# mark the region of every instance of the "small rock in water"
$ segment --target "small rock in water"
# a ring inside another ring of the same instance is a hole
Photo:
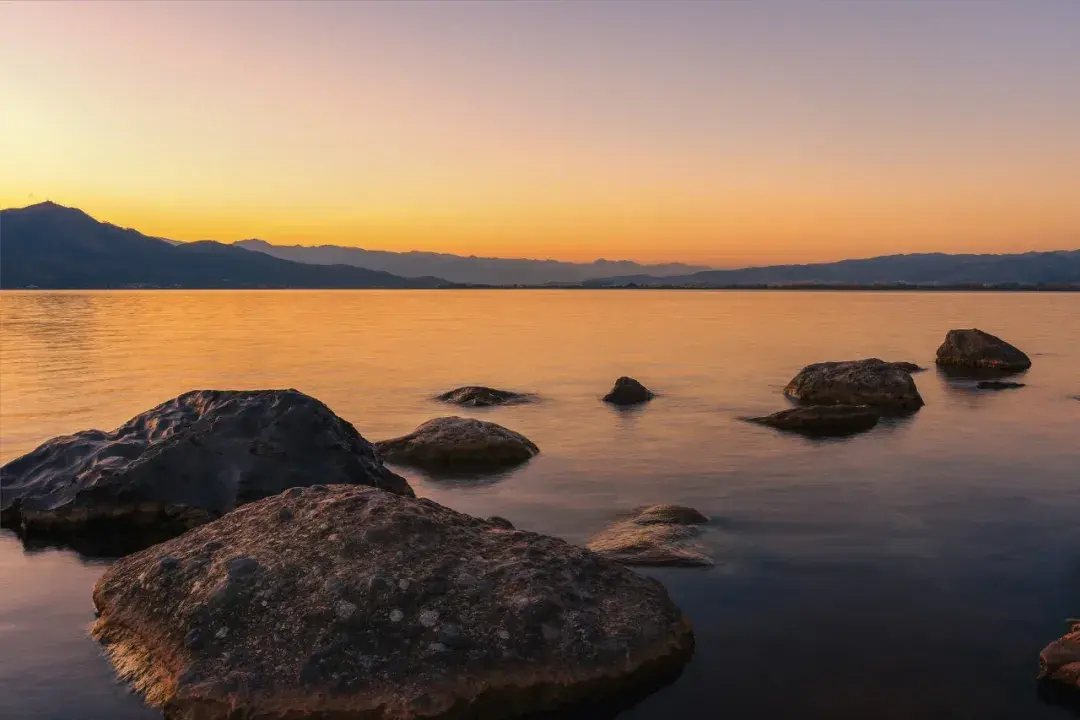
[[[996,390],[1020,388],[1025,387],[1024,383],[1004,381],[999,381],[985,380],[977,383],[976,387],[979,389],[989,389]]]
[[[909,372],[899,368],[894,364],[875,358],[865,360],[817,363],[804,367],[784,388],[785,395],[803,405],[834,405],[857,406],[867,405],[895,412],[911,412],[923,406],[924,402]]]
[[[812,436],[844,436],[869,430],[876,425],[880,417],[880,411],[867,405],[860,406],[840,405],[813,405],[793,408],[777,412],[767,416],[746,418],[748,422],[764,425],[781,430]]]
[[[1032,361],[1025,353],[998,337],[977,329],[954,329],[948,331],[945,339],[937,351],[936,362],[940,365],[951,365],[972,368],[982,368],[1015,372],[1029,369]]]
[[[695,525],[707,522],[708,518],[692,508],[672,505],[653,505],[639,508],[617,521],[589,541],[587,548],[609,559],[628,565],[659,566],[710,566],[714,564],[700,544],[696,542],[699,532]]]
[[[617,379],[611,391],[602,398],[604,402],[624,406],[644,403],[654,398],[654,394],[634,378],[624,376]]]
[[[1062,637],[1046,646],[1039,655],[1039,679],[1053,682],[1080,692],[1080,624],[1073,624],[1071,630]]]
[[[416,467],[430,471],[496,470],[515,466],[527,461],[539,453],[537,446],[521,434],[494,423],[461,417],[441,417],[425,422],[408,435],[375,443],[380,456],[389,462]]]
[[[464,407],[486,407],[527,403],[536,401],[536,396],[531,394],[502,390],[481,386],[464,386],[436,396],[435,400]]]

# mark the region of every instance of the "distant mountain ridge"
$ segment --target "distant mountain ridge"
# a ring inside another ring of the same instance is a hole
[[[84,289],[141,287],[222,288],[423,288],[447,285],[441,278],[405,278],[388,273],[344,265],[315,265],[292,262],[213,241],[175,243],[97,220],[80,210],[48,202],[0,212],[0,288]]]
[[[609,275],[646,274],[657,276],[678,275],[710,269],[706,266],[677,263],[647,265],[628,260],[612,261],[601,259],[586,264],[552,260],[493,258],[418,251],[397,252],[328,245],[312,246],[276,245],[255,238],[232,243],[238,246],[288,260],[314,264],[346,264],[408,276],[419,275],[434,275],[455,283],[509,285],[542,285],[552,283],[579,283],[592,278]]]
[[[857,285],[894,284],[955,286],[980,284],[991,285],[1080,285],[1080,250],[1070,250],[999,255],[952,255],[940,253],[894,255],[816,264],[767,266],[727,270],[710,270],[683,275],[665,276],[639,274],[590,279],[582,284],[589,287],[672,285],[707,287],[730,287],[772,285],[783,286],[818,284],[825,285]]]

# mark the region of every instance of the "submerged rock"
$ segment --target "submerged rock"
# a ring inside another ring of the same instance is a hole
[[[749,422],[765,425],[781,430],[816,436],[842,436],[865,431],[875,427],[880,417],[880,411],[866,405],[817,405],[798,407],[777,412],[767,416],[747,418]]]
[[[375,445],[381,457],[390,462],[435,471],[472,470],[491,470],[514,466],[525,462],[539,453],[539,448],[524,436],[495,423],[460,417],[442,417],[427,421],[406,436],[377,442]]]
[[[619,405],[632,405],[647,402],[653,398],[654,394],[643,385],[635,379],[623,376],[617,379],[611,391],[602,398],[604,402]]]
[[[3,491],[0,501],[0,521],[25,537],[51,537],[91,551],[99,538],[105,545],[101,552],[124,552],[143,547],[215,518],[244,503],[279,493],[286,488],[321,483],[364,484],[412,496],[409,483],[383,466],[370,443],[320,401],[295,390],[223,391],[190,391],[137,416],[112,432],[89,430],[52,439],[0,469]]]
[[[913,411],[923,406],[924,402],[909,372],[898,368],[896,364],[873,358],[858,361],[824,362],[806,366],[785,386],[784,393],[800,403],[807,405],[846,405],[850,406],[867,405],[894,411]]]
[[[1041,651],[1039,659],[1039,679],[1056,682],[1076,690],[1080,690],[1080,622],[1070,621],[1073,625],[1070,632],[1047,646]]]
[[[515,530],[456,512],[428,500],[410,499],[370,488],[333,486],[289,492],[256,502],[161,545],[127,557],[110,567],[95,587],[93,599],[99,615],[93,630],[121,675],[169,718],[197,719],[318,717],[339,720],[422,718],[511,718],[533,713],[562,714],[582,705],[622,699],[671,680],[693,652],[693,629],[660,583],[555,538]]]
[[[674,505],[653,505],[639,508],[617,521],[590,540],[587,548],[609,559],[628,565],[657,566],[710,566],[714,564],[712,560],[695,540],[699,533],[695,525],[707,522],[708,518],[692,508]]]
[[[1028,369],[1031,365],[1030,358],[1022,351],[998,337],[977,329],[954,329],[948,331],[944,341],[937,351],[936,362],[940,365],[953,365],[972,368],[982,368],[1015,372]]]
[[[1020,388],[1025,387],[1025,383],[1002,381],[983,380],[985,381],[980,381],[975,385],[979,389],[988,389],[995,390]]]
[[[464,407],[486,407],[527,403],[536,401],[536,396],[532,394],[520,393],[480,386],[464,386],[436,396],[435,400]]]

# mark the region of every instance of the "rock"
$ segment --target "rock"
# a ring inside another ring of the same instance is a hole
[[[673,505],[653,505],[638,508],[620,519],[590,540],[587,548],[609,559],[628,565],[657,566],[710,566],[714,564],[712,560],[695,541],[699,531],[694,525],[707,522],[708,518],[692,508]]]
[[[1040,654],[1039,663],[1039,678],[1045,680],[1063,684],[1067,687],[1080,691],[1080,623],[1072,625],[1072,629],[1061,638],[1047,645]]]
[[[995,336],[977,329],[954,329],[949,330],[944,341],[937,351],[936,361],[937,365],[952,365],[973,368],[982,368],[1015,372],[1028,369],[1031,365],[1030,358],[1016,347]]]
[[[441,417],[427,421],[406,436],[377,442],[375,445],[381,457],[390,462],[433,471],[476,470],[493,470],[521,464],[539,453],[539,448],[524,436],[495,423],[460,417]]]
[[[617,405],[632,405],[647,402],[653,398],[654,394],[639,382],[632,378],[623,376],[617,379],[611,391],[604,397],[602,401]]]
[[[983,380],[985,381],[980,381],[975,385],[979,389],[988,389],[995,390],[1021,388],[1025,387],[1025,383],[1003,381],[999,381]]]
[[[747,418],[748,421],[782,430],[814,436],[843,436],[868,430],[876,425],[880,417],[879,411],[867,405],[817,405],[793,408],[777,412],[767,416]]]
[[[128,552],[158,542],[231,511],[236,506],[295,487],[314,483],[363,484],[412,496],[408,482],[383,466],[370,443],[320,401],[294,390],[230,391],[190,391],[135,417],[112,432],[89,430],[52,439],[0,469],[3,486],[0,523],[15,530],[26,540],[45,538],[92,554]]]
[[[890,364],[904,371],[910,373],[916,373],[925,371],[927,369],[914,363],[902,361],[890,362]]]
[[[119,560],[106,571],[92,594],[98,617],[93,629],[120,674],[170,719],[332,717],[336,720],[384,720],[403,718],[512,718],[535,712],[559,716],[581,705],[619,699],[670,680],[693,653],[693,629],[659,582],[555,538],[502,528],[433,503],[358,486],[330,486],[325,493],[283,494],[255,502],[163,544]],[[258,565],[251,574],[232,578],[227,568],[235,557],[252,558]],[[166,573],[158,568],[160,557],[178,558],[181,566]],[[285,527],[277,519],[286,507],[295,518]],[[473,583],[442,582],[467,575]],[[221,543],[216,552],[206,553],[210,542]],[[372,576],[393,580],[370,584]],[[343,541],[326,542],[333,533]]]
[[[857,361],[825,362],[805,366],[785,387],[784,394],[804,405],[868,405],[890,411],[913,411],[923,406],[924,402],[910,374],[891,363],[874,358]]]
[[[481,386],[464,386],[436,396],[435,400],[464,407],[485,407],[527,403],[536,401],[536,395],[495,389]]]

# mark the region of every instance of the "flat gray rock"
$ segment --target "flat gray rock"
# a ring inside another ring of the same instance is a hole
[[[624,406],[644,403],[656,396],[636,379],[624,376],[617,379],[611,391],[601,399],[607,403]]]
[[[1075,690],[1080,690],[1080,623],[1076,623],[1063,637],[1051,643],[1041,651],[1039,661],[1039,678],[1061,684]]]
[[[868,405],[881,409],[902,412],[914,411],[923,406],[924,402],[910,374],[893,363],[873,358],[864,360],[818,363],[806,366],[784,388],[784,394],[804,405],[845,405],[849,406]]]
[[[868,405],[853,406],[849,405],[816,405],[793,408],[777,412],[767,416],[747,418],[748,422],[764,425],[781,430],[812,436],[843,436],[865,431],[874,427],[880,418],[880,411]]]
[[[690,657],[694,642],[691,626],[660,583],[558,539],[511,529],[503,523],[466,516],[434,503],[353,485],[296,489],[249,505],[170,541],[118,561],[105,572],[92,594],[99,616],[93,629],[122,677],[168,717],[185,720],[323,718],[338,720],[461,719],[490,720],[544,713],[561,718],[583,705],[621,701],[669,681]]]
[[[937,351],[936,360],[937,365],[945,365],[1016,372],[1030,368],[1031,360],[1025,353],[998,337],[977,329],[950,329]]]
[[[464,407],[487,407],[528,403],[537,401],[537,397],[532,394],[502,390],[481,386],[464,386],[436,396],[437,401]]]
[[[443,471],[496,470],[515,466],[527,461],[539,453],[539,448],[524,436],[495,423],[460,417],[442,417],[427,421],[405,436],[375,443],[379,454],[385,461],[437,472]]]
[[[638,508],[624,516],[591,539],[588,544],[589,549],[611,560],[628,565],[651,566],[712,566],[713,561],[696,540],[699,532],[695,525],[707,522],[708,518],[692,508],[674,505],[652,505]]]
[[[286,488],[320,483],[363,484],[412,496],[409,483],[383,466],[370,443],[320,401],[294,390],[224,391],[191,391],[138,415],[114,431],[89,430],[51,440],[0,468],[3,490],[0,500],[0,522],[24,536],[63,539],[78,548],[84,542],[91,553],[96,538],[125,552],[142,547],[211,520],[242,504],[279,493]]]

